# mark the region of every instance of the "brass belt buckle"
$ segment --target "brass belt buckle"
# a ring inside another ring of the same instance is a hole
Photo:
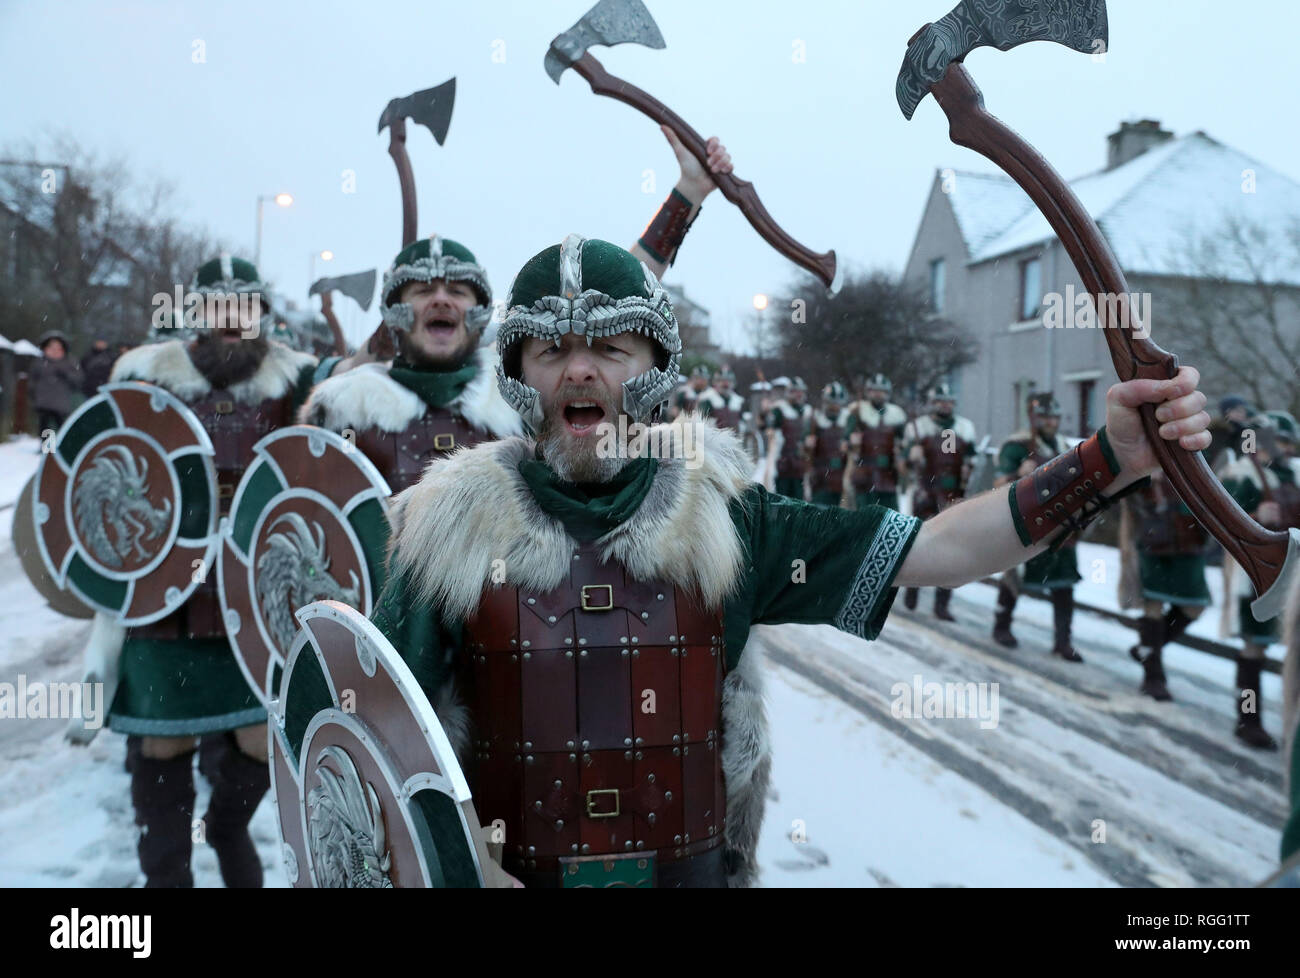
[[[581,590],[581,609],[587,611],[605,611],[613,609],[612,585],[584,585]],[[605,589],[605,604],[599,605],[590,603],[589,592]]]
[[[234,403],[230,400],[216,401],[215,408],[217,414],[231,414],[234,410]]]
[[[232,498],[235,492],[235,486],[229,483],[218,483],[218,495],[219,499],[227,499]]]
[[[434,446],[435,450],[444,451],[449,451],[455,448],[455,443],[454,434],[450,433],[444,433],[442,434],[435,434],[434,439]]]
[[[621,815],[620,798],[620,789],[592,789],[587,792],[586,808],[588,816],[593,819],[615,817]],[[594,795],[613,795],[613,811],[600,812],[594,811],[598,802]]]

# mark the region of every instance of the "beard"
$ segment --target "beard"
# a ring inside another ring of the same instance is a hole
[[[573,483],[603,483],[612,480],[631,460],[626,444],[620,444],[617,452],[608,452],[610,439],[598,433],[579,437],[569,431],[564,418],[563,405],[569,400],[588,399],[601,405],[605,414],[599,425],[613,425],[617,431],[620,415],[604,388],[588,385],[565,385],[558,393],[552,405],[547,406],[537,438],[537,453],[562,481]]]
[[[249,378],[258,370],[269,351],[269,343],[265,336],[242,337],[237,341],[226,341],[218,330],[206,330],[197,337],[188,349],[189,356],[195,367],[215,389],[225,389]]]

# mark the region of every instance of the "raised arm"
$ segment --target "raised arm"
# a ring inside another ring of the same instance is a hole
[[[955,587],[1012,567],[1048,548],[1064,531],[1061,527],[1095,512],[1098,502],[1106,502],[1153,471],[1158,464],[1151,444],[1146,439],[1137,407],[1144,403],[1159,404],[1156,413],[1162,439],[1178,442],[1188,452],[1209,447],[1209,416],[1203,409],[1207,399],[1197,388],[1199,374],[1193,367],[1182,367],[1174,379],[1162,381],[1139,379],[1113,385],[1107,393],[1107,421],[1105,429],[1079,446],[1012,484],[952,506],[924,524],[893,583],[901,587]],[[1082,461],[1086,471],[1072,474],[1070,467]],[[1043,492],[1048,505],[1040,510],[1033,507],[1044,502],[1034,497]],[[1021,502],[1013,508],[1012,497]]]
[[[690,225],[699,211],[704,198],[717,188],[711,173],[731,173],[733,168],[729,154],[716,137],[711,137],[707,142],[709,170],[705,170],[667,126],[660,127],[672,148],[680,167],[679,179],[668,197],[636,243],[628,250],[647,265],[657,278],[661,278],[675,259],[677,251]]]

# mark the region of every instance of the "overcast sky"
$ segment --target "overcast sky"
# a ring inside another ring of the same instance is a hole
[[[457,77],[457,101],[445,146],[438,147],[427,130],[411,127],[408,144],[416,175],[422,234],[437,232],[466,243],[486,266],[499,299],[526,258],[572,231],[631,245],[677,178],[676,162],[654,123],[624,104],[595,95],[572,71],[554,86],[541,67],[550,40],[589,9],[589,0],[427,0],[423,2],[102,2],[0,0],[0,140],[7,143],[65,129],[98,153],[124,155],[142,174],[174,181],[185,216],[252,255],[257,195],[290,191],[294,206],[265,212],[262,272],[291,297],[305,299],[311,253],[328,248],[338,257],[316,275],[386,267],[400,244],[400,199],[396,174],[376,122],[388,100]],[[992,170],[991,163],[948,142],[946,121],[930,97],[906,123],[894,99],[894,81],[910,34],[949,9],[948,0],[709,0],[648,0],[668,47],[658,51],[627,45],[595,51],[607,70],[649,91],[705,134],[719,134],[777,222],[815,251],[834,248],[850,266],[902,269],[936,168]],[[1180,135],[1199,129],[1300,181],[1295,38],[1300,35],[1300,5],[1292,0],[1110,0],[1110,51],[1102,63],[1057,45],[1036,43],[1005,53],[983,48],[966,59],[990,110],[1024,135],[1069,178],[1104,166],[1106,135],[1125,119],[1154,118]],[[738,210],[714,194],[666,279],[681,285],[712,313],[720,340],[741,344],[753,294],[782,288],[794,269],[753,231]],[[340,300],[354,341],[374,321]],[[355,193],[343,192],[348,170],[355,172]]]

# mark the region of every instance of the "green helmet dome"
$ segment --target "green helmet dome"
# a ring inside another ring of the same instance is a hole
[[[539,392],[522,381],[520,343],[528,336],[554,341],[571,332],[586,337],[589,345],[594,339],[634,331],[646,336],[658,346],[661,355],[653,366],[623,383],[623,410],[633,421],[647,422],[671,395],[677,384],[682,344],[667,293],[647,267],[627,250],[606,241],[571,234],[559,245],[550,246],[530,259],[516,276],[507,301],[507,310],[496,339],[500,357],[498,380],[502,396],[520,413],[527,428],[536,433],[543,419]]]
[[[459,242],[435,235],[409,244],[400,251],[382,279],[380,309],[384,322],[392,328],[408,332],[414,324],[415,314],[411,304],[397,302],[402,286],[413,281],[428,282],[438,280],[467,282],[474,290],[479,302],[466,313],[466,326],[475,333],[480,335],[492,316],[492,294],[486,273],[472,252]]]

